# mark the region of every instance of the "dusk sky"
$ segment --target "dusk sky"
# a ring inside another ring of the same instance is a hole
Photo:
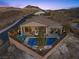
[[[9,7],[7,6],[12,7],[18,7],[22,8],[28,5],[38,6],[43,9],[53,9],[51,10],[60,9],[64,9],[68,8],[79,7],[79,0],[0,0],[0,6]]]

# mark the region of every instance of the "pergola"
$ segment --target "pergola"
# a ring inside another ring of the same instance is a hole
[[[28,22],[30,23],[20,25],[20,28],[21,34],[26,33],[25,30],[26,32],[25,28],[27,27],[28,29],[30,26],[31,30],[31,31],[35,31],[36,29],[35,28],[44,27],[47,34],[47,25],[42,24],[35,22]],[[40,28],[42,29],[44,28]],[[29,31],[30,31],[30,30],[29,29]]]

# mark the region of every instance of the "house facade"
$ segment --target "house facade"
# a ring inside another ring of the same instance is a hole
[[[40,16],[42,17],[38,16],[37,17],[33,17],[33,18],[28,20],[22,24],[20,25],[20,29],[21,35],[23,33],[24,34],[28,33],[28,35],[33,35],[31,34],[36,35],[41,31],[44,32],[44,35],[49,35],[51,31],[52,33],[52,31],[55,32],[59,30],[60,33],[62,33],[63,26],[60,24],[45,17]],[[43,18],[43,19],[42,20],[42,18]]]

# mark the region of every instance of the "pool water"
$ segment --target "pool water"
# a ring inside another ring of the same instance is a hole
[[[46,45],[53,45],[56,40],[56,38],[46,38]]]
[[[21,41],[25,43],[31,47],[34,46],[38,46],[39,44],[39,40],[35,37],[31,37],[29,38],[25,36],[26,35],[17,35],[17,37],[16,38]],[[55,38],[46,38],[42,41],[44,42],[41,42],[41,44],[48,45],[53,45],[57,39]],[[26,39],[28,38],[28,40]]]
[[[38,40],[35,38],[31,38],[29,39],[27,44],[31,46],[34,46],[38,44]]]
[[[53,45],[56,40],[56,38],[48,38],[44,39],[44,42],[42,42],[46,44],[44,45]],[[37,38],[30,38],[28,41],[28,45],[33,46],[39,45],[37,44],[39,43]]]
[[[16,38],[21,41],[24,41],[26,38],[26,36],[24,35],[17,35]]]

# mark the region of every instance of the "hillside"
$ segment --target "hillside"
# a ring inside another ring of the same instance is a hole
[[[42,10],[42,9],[36,6],[33,6],[29,5],[23,8],[19,8],[9,7],[0,7],[0,29],[1,29],[7,26],[15,21],[19,19],[24,15],[29,14],[33,12],[35,12],[41,10]],[[47,12],[46,15],[47,17],[48,15],[50,19],[51,17],[51,20],[54,20],[63,24],[64,25],[65,24],[69,24],[73,22],[79,22],[79,7],[75,8],[66,9],[54,10],[44,10]],[[8,21],[7,22],[7,20],[8,20]]]
[[[0,7],[0,29],[4,28],[15,22],[15,21],[19,19],[24,15],[29,14],[33,12],[35,12],[39,10],[39,8],[33,7],[32,8],[27,6],[28,7],[22,8],[24,9],[19,8],[9,7]]]
[[[52,16],[50,18],[53,20],[55,20],[64,24],[66,23],[70,23],[76,21],[78,21],[79,23],[79,7],[75,8],[65,9],[56,10],[52,10],[54,11],[51,10],[48,10],[48,15]]]
[[[3,12],[11,10],[19,10],[20,8],[8,7],[0,7],[0,13]]]
[[[10,24],[14,22],[22,16],[23,12],[19,10],[8,10],[10,11],[5,11],[0,13],[0,29],[6,27]]]

